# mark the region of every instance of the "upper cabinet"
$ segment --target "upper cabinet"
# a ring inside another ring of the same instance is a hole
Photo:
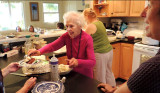
[[[105,2],[99,3],[99,0],[94,0],[93,5],[93,9],[94,9],[98,16],[99,17],[128,17],[130,16],[139,17],[145,6],[145,1],[129,0],[109,0]]]
[[[130,10],[130,16],[140,16],[140,15],[143,10],[145,6],[145,1],[143,1],[131,0],[131,4],[130,7],[131,5]]]
[[[117,1],[108,1],[109,3],[109,8],[110,8],[109,12],[110,16],[120,16],[118,17],[125,16],[129,16],[129,15],[130,1],[126,0],[120,1],[115,0]]]
[[[98,17],[110,17],[108,16],[109,10],[109,6],[108,2],[101,2],[101,4],[98,0],[94,0],[93,3],[93,8],[96,13]]]

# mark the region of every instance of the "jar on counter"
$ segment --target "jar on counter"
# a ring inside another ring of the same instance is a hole
[[[5,52],[10,51],[10,47],[8,42],[4,42],[3,45],[3,49],[2,47],[3,52]]]

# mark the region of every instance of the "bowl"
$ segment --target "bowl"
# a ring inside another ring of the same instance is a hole
[[[56,81],[58,82],[47,81],[44,81],[37,83],[32,90],[32,93],[64,93],[64,87],[63,83]]]
[[[34,35],[35,37],[39,37],[39,35]]]
[[[29,35],[24,36],[27,38],[28,38],[32,37]]]

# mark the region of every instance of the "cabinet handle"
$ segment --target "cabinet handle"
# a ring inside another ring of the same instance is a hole
[[[113,15],[113,13],[110,14]]]
[[[117,49],[115,48],[113,47],[113,49]]]

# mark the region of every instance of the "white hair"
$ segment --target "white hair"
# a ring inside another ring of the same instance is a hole
[[[66,26],[66,22],[69,21],[75,22],[76,24],[82,27],[83,27],[85,23],[84,16],[80,13],[73,11],[69,11],[71,12],[68,12],[63,15],[64,23]]]

